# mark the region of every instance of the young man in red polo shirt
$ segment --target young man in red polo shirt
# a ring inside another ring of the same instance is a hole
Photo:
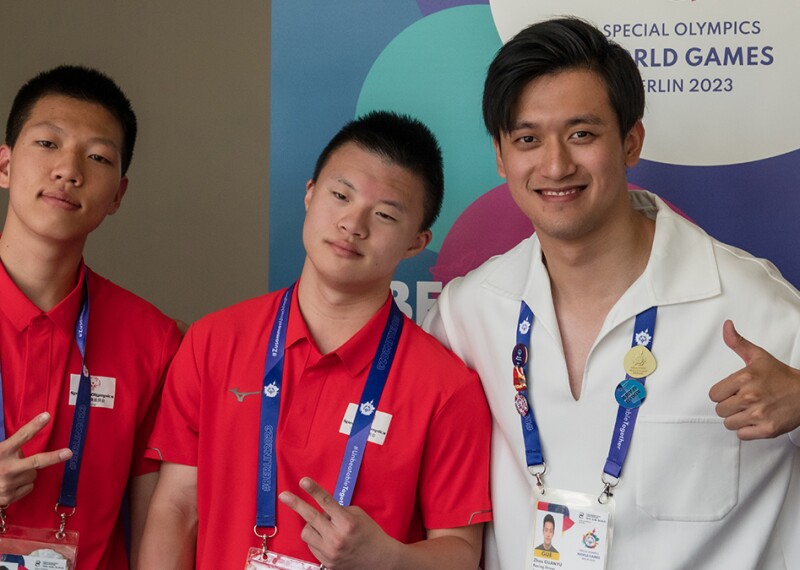
[[[154,307],[89,270],[81,257],[88,236],[105,218],[119,208],[128,183],[125,173],[132,157],[137,122],[128,100],[110,78],[88,68],[63,66],[38,75],[21,88],[14,101],[7,123],[5,144],[0,147],[0,186],[9,190],[8,210],[0,242],[0,357],[2,411],[0,451],[0,531],[4,531],[0,559],[35,566],[35,560],[18,556],[30,554],[31,544],[15,539],[26,527],[42,534],[46,549],[61,551],[77,537],[78,568],[128,568],[120,511],[124,493],[130,481],[133,545],[137,545],[159,464],[143,457],[154,419],[156,399],[167,366],[181,339],[175,324]],[[61,539],[54,537],[62,522],[68,534]]]
[[[389,288],[397,263],[422,251],[431,239],[430,227],[440,210],[443,193],[441,154],[433,135],[418,120],[378,111],[347,124],[326,147],[306,188],[303,239],[307,255],[300,279],[294,286],[212,314],[192,326],[171,367],[158,420],[151,442],[154,455],[165,460],[146,523],[141,560],[147,568],[278,568],[289,557],[336,569],[414,568],[475,568],[479,563],[483,522],[490,520],[487,473],[490,426],[486,403],[475,374],[396,309]]]

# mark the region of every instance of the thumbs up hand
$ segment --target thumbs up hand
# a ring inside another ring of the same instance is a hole
[[[727,320],[723,326],[723,337],[725,344],[743,360],[745,367],[713,385],[708,395],[716,404],[716,413],[723,418],[725,427],[736,432],[741,440],[771,438],[793,430],[800,425],[800,370],[792,368],[774,358],[771,354],[738,334],[731,320]]]

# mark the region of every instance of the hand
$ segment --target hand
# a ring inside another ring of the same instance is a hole
[[[37,474],[37,470],[69,460],[72,456],[72,451],[68,448],[55,451],[41,453],[25,458],[21,447],[33,438],[50,421],[50,414],[45,412],[40,414],[0,444],[0,505],[6,506],[24,497],[32,491]]]
[[[279,497],[282,502],[301,516],[307,523],[300,536],[307,543],[311,551],[325,567],[332,570],[343,569],[351,570],[379,568],[392,558],[386,554],[396,541],[390,537],[359,507],[343,507],[336,502],[331,495],[310,478],[306,477],[300,481],[300,485],[315,501],[322,509],[322,513],[289,491],[281,493]]]
[[[709,394],[712,401],[717,402],[716,413],[723,418],[725,427],[736,432],[741,440],[772,438],[795,429],[800,423],[800,372],[775,359],[771,354],[739,335],[731,321],[727,320],[723,326],[723,338],[726,345],[742,358],[746,366],[711,387]]]

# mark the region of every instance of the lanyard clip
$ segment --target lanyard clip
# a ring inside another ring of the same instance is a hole
[[[528,466],[528,470],[531,475],[535,478],[537,488],[540,494],[544,495],[546,490],[544,484],[543,480],[543,476],[547,470],[546,462],[541,464],[542,465]]]
[[[267,556],[267,543],[268,539],[272,538],[277,535],[278,529],[276,524],[273,528],[273,532],[270,534],[265,533],[261,535],[258,531],[259,525],[257,524],[253,526],[253,531],[256,536],[262,539],[262,555],[265,560]]]
[[[600,504],[607,504],[613,496],[612,490],[618,485],[619,479],[609,476],[609,480],[606,479],[606,473],[602,473],[601,480],[604,486],[603,490],[597,499]]]
[[[56,514],[60,517],[60,521],[59,528],[55,535],[56,539],[60,541],[64,540],[66,533],[65,531],[67,518],[68,518],[74,515],[77,509],[74,506],[70,512],[60,510],[61,504],[56,502],[55,509]]]

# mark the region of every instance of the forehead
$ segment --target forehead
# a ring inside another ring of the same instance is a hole
[[[396,199],[401,195],[409,202],[422,202],[425,189],[422,179],[413,171],[405,167],[399,165],[380,154],[367,150],[351,140],[332,152],[320,173],[319,179],[332,178],[339,181],[346,180],[357,191],[369,192],[371,194],[394,194]]]
[[[32,107],[22,128],[21,132],[34,128],[45,128],[60,132],[73,137],[85,137],[106,140],[121,149],[123,142],[123,134],[121,124],[112,113],[100,104],[57,94],[48,94],[38,99]]]
[[[593,71],[584,69],[571,69],[556,73],[545,75],[532,80],[521,90],[514,111],[513,124],[527,119],[529,115],[558,118],[562,115],[566,117],[577,115],[590,114],[598,116],[608,121],[617,122],[616,116],[610,102],[606,85],[600,75]]]

